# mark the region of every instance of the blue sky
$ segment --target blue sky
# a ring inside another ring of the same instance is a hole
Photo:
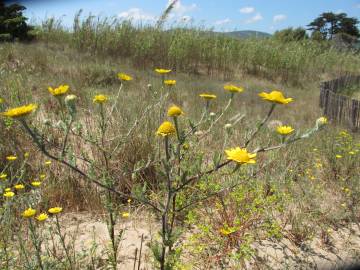
[[[198,25],[221,31],[244,30],[254,30],[267,32],[271,33],[277,30],[289,27],[305,26],[322,12],[331,11],[336,13],[340,12],[344,12],[353,17],[360,17],[360,0],[304,0],[300,1],[288,0],[222,0],[218,1],[204,0],[179,0],[170,18],[171,24],[176,23]],[[135,22],[140,22],[153,23],[168,4],[168,0],[47,0],[20,0],[19,2],[27,7],[26,14],[30,20],[39,22],[47,17],[61,17],[66,25],[71,26],[74,15],[79,9],[83,9],[85,15],[90,14],[104,16],[116,16],[123,19],[131,19]]]

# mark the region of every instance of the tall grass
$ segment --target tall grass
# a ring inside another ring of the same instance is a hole
[[[81,17],[81,10],[74,18],[73,30],[69,30],[62,26],[59,20],[50,19],[39,28],[38,39],[72,47],[76,49],[98,55],[108,55],[117,59],[127,59],[137,68],[147,68],[155,66],[169,67],[174,70],[189,73],[199,73],[214,76],[222,76],[225,80],[240,74],[247,74],[265,77],[274,81],[280,81],[292,84],[300,84],[305,80],[317,80],[321,78],[346,73],[353,73],[360,69],[360,57],[356,52],[348,51],[339,51],[327,43],[322,43],[306,40],[299,42],[282,43],[272,38],[262,39],[237,39],[199,27],[186,28],[173,27],[167,30],[154,26],[140,24],[136,25],[129,21],[122,21],[117,18],[102,18],[93,16]]]

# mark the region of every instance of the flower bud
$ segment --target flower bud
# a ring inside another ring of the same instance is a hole
[[[327,124],[328,120],[326,117],[321,117],[317,119],[316,122],[316,126],[317,128],[321,128],[323,126]]]
[[[65,102],[66,106],[69,111],[69,112],[73,117],[76,113],[76,102],[77,96],[72,94],[65,96]]]

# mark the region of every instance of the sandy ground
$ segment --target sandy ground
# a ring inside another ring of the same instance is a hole
[[[300,247],[285,238],[278,242],[265,241],[257,242],[252,246],[257,250],[257,258],[247,263],[248,269],[337,269],[355,263],[360,260],[360,228],[356,225],[345,227],[331,232],[327,243],[322,242],[320,237],[315,237],[310,241],[303,243]],[[117,232],[123,229],[125,229],[120,246],[119,255],[120,263],[118,269],[134,269],[135,250],[139,251],[141,243],[141,238],[143,238],[141,261],[141,270],[153,269],[150,260],[150,251],[147,245],[152,238],[156,237],[156,225],[152,217],[144,213],[138,213],[128,218],[121,218],[116,227]],[[88,250],[96,245],[92,252],[105,260],[106,256],[104,246],[110,244],[106,225],[99,217],[86,213],[76,214],[67,214],[63,215],[61,224],[65,224],[66,232],[70,235],[77,235],[74,239],[75,247],[77,251]],[[235,264],[228,269],[240,269]],[[137,252],[137,258],[139,258],[139,252]]]

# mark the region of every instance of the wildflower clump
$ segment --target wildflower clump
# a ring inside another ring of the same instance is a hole
[[[5,158],[9,161],[13,161],[17,159],[17,157],[12,155],[8,156]]]
[[[22,184],[18,184],[14,185],[14,187],[16,190],[20,190],[25,188],[26,187]]]
[[[238,147],[234,148],[230,148],[232,149],[225,150],[225,152],[227,156],[227,160],[230,160],[235,162],[239,164],[243,164],[247,163],[248,164],[252,164],[256,163],[255,159],[254,159],[256,156],[256,154],[252,154],[247,152],[247,149]]]
[[[173,86],[176,85],[176,80],[164,80],[164,84],[169,86]]]
[[[156,72],[163,75],[163,74],[167,74],[171,72],[173,70],[169,69],[156,68],[155,71]]]
[[[273,91],[270,93],[263,92],[258,95],[265,100],[266,100],[270,102],[281,104],[287,104],[293,101],[293,98],[285,98],[282,92],[280,91]]]
[[[276,129],[277,133],[281,135],[288,135],[294,131],[294,129],[290,126],[278,126]]]
[[[9,198],[14,196],[15,194],[15,193],[11,191],[7,191],[2,195],[5,197]]]
[[[93,103],[95,103],[102,104],[108,101],[108,96],[101,94],[97,95],[95,95],[93,99]]]
[[[54,207],[49,209],[48,208],[48,212],[51,214],[57,214],[62,212],[62,207]]]
[[[25,116],[31,113],[37,109],[38,107],[38,105],[34,104],[30,104],[26,105],[14,108],[11,108],[1,114],[1,115],[12,118],[17,118]]]
[[[224,90],[228,91],[232,93],[240,93],[244,91],[245,90],[241,87],[236,86],[231,84],[228,84],[224,86]]]
[[[22,214],[22,215],[24,218],[28,218],[32,217],[36,214],[36,210],[30,207],[31,208],[26,209]]]
[[[157,135],[165,137],[166,136],[172,135],[176,133],[176,130],[174,126],[171,122],[167,121],[164,121],[159,127],[156,133]]]
[[[182,110],[178,106],[175,105],[171,106],[168,110],[168,116],[171,117],[177,117],[184,114]]]
[[[69,85],[61,85],[56,88],[48,87],[48,91],[54,96],[61,96],[67,93],[69,89]]]
[[[36,218],[37,220],[41,222],[46,220],[47,218],[48,220],[48,215],[46,213],[43,213],[39,214]]]
[[[217,97],[217,96],[213,94],[203,93],[199,95],[200,97],[205,99],[208,100],[216,99]]]
[[[131,77],[131,76],[124,73],[119,73],[117,74],[119,79],[122,81],[130,81],[134,79]]]

